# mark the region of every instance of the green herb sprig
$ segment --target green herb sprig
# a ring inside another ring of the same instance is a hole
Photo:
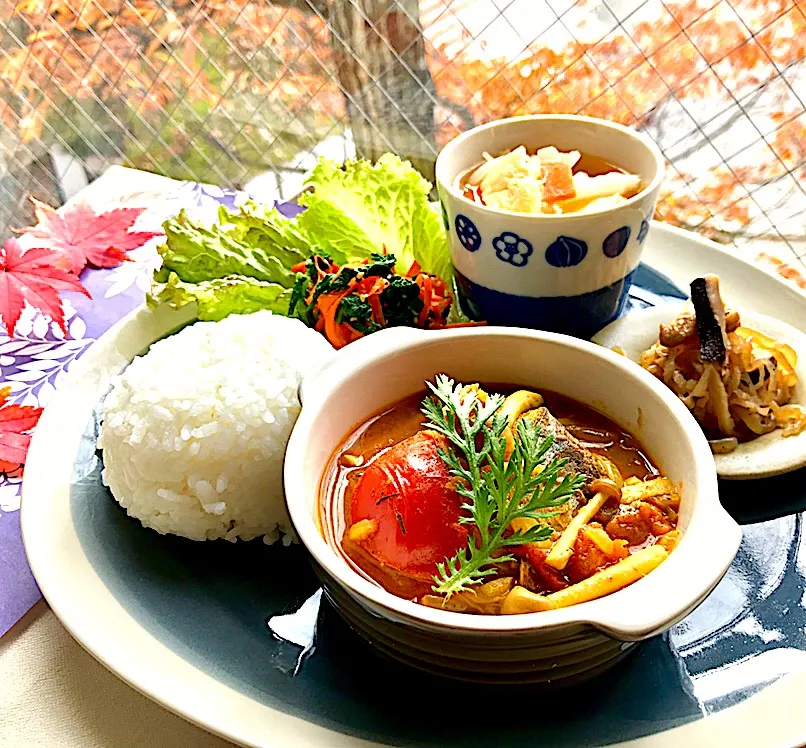
[[[439,450],[440,457],[459,480],[455,490],[467,501],[461,507],[470,515],[459,518],[460,523],[475,524],[479,535],[469,534],[467,547],[459,550],[455,556],[437,564],[438,573],[434,578],[434,592],[449,596],[483,582],[485,577],[496,574],[495,565],[515,559],[511,553],[496,555],[501,549],[548,539],[553,530],[541,521],[557,513],[541,511],[562,506],[584,483],[585,475],[561,473],[568,459],[553,459],[546,464],[546,456],[554,442],[553,434],[543,439],[541,430],[536,425],[518,421],[513,440],[514,448],[509,458],[505,460],[507,419],[499,411],[504,401],[502,395],[488,395],[485,404],[471,391],[444,375],[437,375],[436,384],[426,383],[434,396],[423,400],[422,411],[429,420],[425,427],[443,434],[456,449]],[[539,523],[526,530],[504,535],[514,519],[533,518]]]

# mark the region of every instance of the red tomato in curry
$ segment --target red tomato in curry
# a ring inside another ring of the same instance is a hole
[[[451,475],[438,453],[438,449],[448,449],[447,439],[431,431],[422,431],[401,441],[378,457],[365,469],[350,497],[349,524],[353,525],[362,520],[375,520],[378,528],[359,544],[375,562],[408,576],[430,582],[437,570],[436,564],[452,556],[467,543],[468,527],[459,523],[462,499],[452,487]]]

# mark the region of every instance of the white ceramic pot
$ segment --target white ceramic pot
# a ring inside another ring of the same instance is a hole
[[[433,332],[394,327],[361,339],[336,354],[322,370],[302,385],[303,408],[288,444],[284,469],[285,491],[291,518],[301,540],[310,551],[328,596],[348,622],[381,651],[420,668],[456,677],[493,682],[562,682],[587,677],[612,665],[637,641],[662,632],[693,610],[721,579],[737,551],[742,533],[719,503],[713,459],[707,441],[684,405],[660,382],[627,359],[591,343],[556,334],[509,328],[467,328]],[[424,382],[442,371],[463,382],[504,382],[532,388],[553,390],[596,408],[634,434],[661,470],[675,482],[681,492],[680,528],[684,531],[680,543],[663,564],[644,579],[610,596],[565,609],[510,616],[476,616],[429,608],[395,596],[353,570],[323,538],[320,520],[320,479],[333,452],[356,426],[401,398],[424,389]]]
[[[534,115],[500,120],[473,129],[455,138],[440,152],[436,165],[436,181],[462,303],[468,313],[492,324],[532,327],[588,337],[621,314],[634,271],[638,265],[664,173],[663,155],[651,139],[634,130],[605,120],[571,115]],[[458,180],[483,159],[483,153],[497,155],[524,144],[530,152],[552,144],[562,151],[579,150],[640,176],[645,189],[619,206],[587,214],[527,214],[494,209],[463,197]]]

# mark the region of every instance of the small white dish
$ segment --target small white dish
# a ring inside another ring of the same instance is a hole
[[[742,480],[763,478],[790,472],[806,465],[806,432],[785,438],[777,430],[740,445],[733,452],[714,456],[717,472],[721,478],[731,480]],[[657,340],[659,325],[670,320],[684,308],[685,304],[667,305],[638,311],[611,323],[592,338],[593,342],[610,349],[620,348],[628,358],[634,361]],[[746,310],[740,310],[742,325],[784,342],[791,346],[799,356],[796,371],[799,381],[794,391],[792,403],[806,406],[806,334],[786,323],[766,315]]]

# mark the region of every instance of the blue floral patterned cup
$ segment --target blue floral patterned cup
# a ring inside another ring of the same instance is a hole
[[[436,165],[436,180],[462,307],[470,317],[487,320],[491,324],[528,327],[588,337],[616,318],[623,311],[633,274],[639,263],[665,169],[662,154],[652,140],[632,129],[603,120],[571,115],[534,115],[501,120],[474,128],[451,141],[440,153]],[[517,213],[490,207],[463,197],[459,182],[469,169],[482,162],[484,152],[497,155],[523,144],[531,152],[540,147],[552,145],[563,151],[577,150],[602,159],[640,177],[644,190],[620,205],[595,212],[557,215]]]

